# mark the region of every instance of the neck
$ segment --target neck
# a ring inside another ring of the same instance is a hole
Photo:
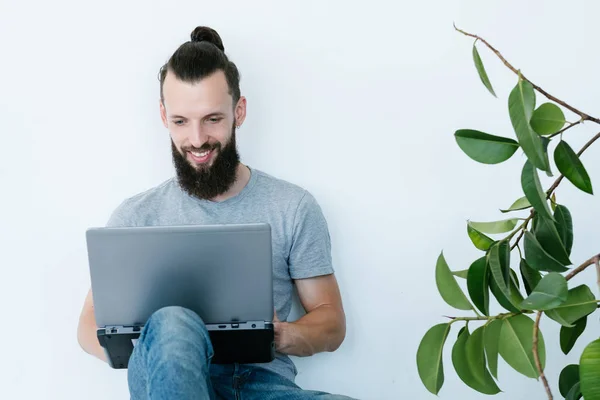
[[[236,170],[236,179],[234,183],[227,192],[224,193],[209,200],[216,202],[221,202],[233,197],[239,194],[244,188],[248,183],[250,179],[250,171],[248,167],[241,163],[239,163]]]

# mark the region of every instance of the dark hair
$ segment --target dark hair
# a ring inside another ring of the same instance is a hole
[[[164,103],[163,90],[163,85],[168,71],[170,71],[181,81],[192,83],[197,82],[219,70],[224,72],[233,101],[234,108],[240,97],[240,76],[236,65],[228,59],[224,52],[224,47],[220,36],[214,29],[203,26],[198,26],[191,33],[191,40],[183,44],[175,51],[166,64],[162,66],[159,73],[160,89],[160,98]]]

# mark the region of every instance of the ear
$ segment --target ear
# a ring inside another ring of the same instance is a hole
[[[234,111],[235,117],[235,125],[240,127],[243,123],[246,117],[246,113],[247,101],[245,97],[241,96],[236,106]]]
[[[159,100],[160,106],[160,113],[163,124],[166,127],[164,128],[168,128],[168,123],[166,113],[166,109],[162,101],[163,100]]]

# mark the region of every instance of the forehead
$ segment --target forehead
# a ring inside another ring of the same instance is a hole
[[[173,115],[180,115],[192,118],[195,116],[200,117],[207,114],[218,112],[226,113],[231,111],[233,107],[232,100],[226,78],[223,72],[219,70],[197,82],[184,82],[180,80],[169,70],[163,84],[163,92],[164,104],[168,114]]]

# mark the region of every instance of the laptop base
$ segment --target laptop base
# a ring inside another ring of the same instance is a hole
[[[238,363],[242,364],[271,362],[275,357],[274,328],[273,324],[269,322],[249,322],[247,323],[239,323],[212,325],[207,326],[214,353],[211,363],[216,364],[229,364]],[[132,327],[108,327],[97,329],[97,335],[99,342],[104,349],[110,366],[115,369],[127,369],[130,357],[134,349],[135,344],[141,335],[142,326]]]

